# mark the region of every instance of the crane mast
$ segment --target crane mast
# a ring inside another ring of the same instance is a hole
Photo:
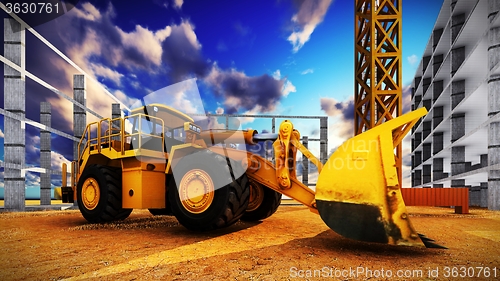
[[[385,122],[402,115],[402,89],[401,85],[402,77],[401,43],[402,27],[402,0],[355,0],[355,115],[354,133],[357,135]],[[402,148],[400,143],[395,150],[396,167],[398,171],[399,182],[402,183]]]

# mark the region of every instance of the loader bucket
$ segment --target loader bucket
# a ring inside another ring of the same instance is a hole
[[[407,214],[406,207],[402,197],[395,161],[395,148],[418,120],[427,113],[426,108],[422,108],[386,122],[348,140],[341,145],[325,164],[318,178],[315,197],[318,211],[322,219],[332,230],[345,237],[363,241],[412,246],[424,246],[422,240],[414,229]]]

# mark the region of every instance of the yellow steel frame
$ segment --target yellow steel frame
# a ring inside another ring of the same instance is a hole
[[[355,5],[355,113],[355,135],[359,134],[396,117],[402,115],[402,66],[401,53],[402,31],[402,0],[356,0]],[[402,175],[401,167],[402,159],[402,148],[400,143],[395,150],[395,157],[399,180],[401,183]]]

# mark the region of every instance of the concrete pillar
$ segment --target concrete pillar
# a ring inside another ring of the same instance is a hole
[[[418,186],[422,184],[422,180],[421,175],[422,175],[421,170],[415,170],[414,175],[414,181],[413,186]]]
[[[4,164],[5,168],[4,173],[4,206],[6,210],[17,211],[25,211],[25,177],[23,169],[25,165],[25,123],[8,117],[4,115]],[[17,71],[10,67],[4,64],[4,109],[7,111],[20,117],[25,117],[25,74]],[[25,70],[25,31],[18,22],[10,18],[4,18],[4,57]]]
[[[500,164],[500,122],[493,122],[489,124],[488,141],[488,161],[490,166]],[[490,170],[488,174],[488,209],[493,210],[500,210],[500,170]],[[498,92],[495,99],[500,99]]]
[[[452,16],[451,23],[451,42],[453,43],[457,37],[465,21],[465,14],[463,13],[461,14],[460,14]]]
[[[415,157],[415,167],[416,167],[422,163],[422,153],[421,151],[417,151],[414,153]]]
[[[309,163],[309,159],[303,155],[302,158],[302,183],[307,186],[308,185],[308,181]],[[307,136],[303,136],[302,139],[302,143],[306,149],[307,147],[308,149],[308,138]]]
[[[433,142],[432,140],[433,146],[433,153],[434,155],[438,153],[443,149],[444,145],[444,137],[443,132],[435,132],[437,133],[433,133]]]
[[[456,114],[452,114],[451,119],[451,142],[454,142],[459,139],[463,136],[465,135],[465,129],[466,131],[465,124],[465,113],[460,113]]]
[[[425,97],[425,94],[431,83],[432,79],[433,78],[424,78],[423,81],[423,94]]]
[[[465,172],[466,168],[465,157],[465,146],[454,146],[453,148],[452,146],[451,165],[451,174],[452,176],[460,174]]]
[[[452,13],[454,9],[458,0],[451,0],[451,5],[450,3],[451,9]]]
[[[465,59],[465,47],[460,47],[451,50],[451,74],[453,77],[464,61]]]
[[[488,134],[488,165],[495,165],[500,163],[500,121],[489,123]],[[492,210],[500,210],[500,170],[490,170],[488,173],[488,208]],[[491,117],[500,113],[500,76],[491,75],[488,80],[488,116]],[[489,29],[489,49],[488,47],[489,64],[490,70],[496,66],[500,60],[500,27]],[[497,12],[500,8],[500,1],[494,1],[490,0],[489,2],[492,12]]]
[[[275,129],[276,125],[275,126],[276,121],[275,118],[272,118],[272,128],[271,132],[274,134],[276,131],[276,127]]]
[[[440,68],[443,61],[443,54],[438,55],[434,56],[433,61],[433,76],[435,76]]]
[[[51,133],[46,130],[40,130],[40,167],[46,169],[46,172],[41,174],[40,195],[40,205],[51,205],[51,175],[50,171],[51,167]],[[51,107],[50,103],[46,102],[40,102],[40,123],[48,127],[51,127]]]
[[[439,97],[443,91],[444,87],[444,83],[443,80],[439,80],[441,81],[436,81],[434,82],[433,91],[433,101],[435,102]]]
[[[444,113],[443,106],[437,106],[433,108],[433,129],[436,129],[437,127],[443,120]]]
[[[423,57],[423,71],[422,75],[423,74],[425,73],[431,59],[431,56],[427,56]],[[424,94],[425,92],[425,84],[424,86]],[[425,83],[425,78],[424,80],[424,85]]]
[[[488,33],[489,40],[488,55],[489,66],[489,70],[492,70],[499,63],[500,59],[500,27],[494,27],[496,28],[491,28]],[[490,79],[492,78],[491,76]]]
[[[488,182],[481,182],[480,187],[481,187],[480,194],[480,204],[479,206],[484,208],[488,207]]]
[[[465,80],[460,80],[458,81],[453,81],[451,87],[451,104],[453,110],[464,98],[465,96]]]
[[[431,182],[432,180],[431,175],[432,177],[431,170],[431,165],[423,165],[422,176],[423,185],[424,184]]]
[[[422,141],[422,133],[418,132],[414,134],[415,138],[415,147],[419,146]]]
[[[74,136],[79,139],[81,138],[86,127],[86,110],[81,108],[74,104],[73,109],[73,126]],[[80,74],[75,74],[73,77],[73,88],[74,100],[82,104],[82,105],[86,105],[85,76]],[[74,160],[78,159],[78,143],[74,141],[73,146],[73,158]]]
[[[434,51],[439,42],[443,32],[443,28],[441,28],[433,31],[433,49]]]
[[[328,146],[328,117],[321,117],[320,122],[320,160],[322,164],[325,164],[328,159],[328,150],[327,152]]]
[[[447,177],[449,175],[446,173],[444,173],[444,163],[443,158],[433,158],[433,163],[432,167],[433,171],[433,179],[434,181],[442,179]]]
[[[423,123],[423,129],[422,134],[423,132],[422,139],[423,140],[424,140],[428,137],[432,130],[432,121],[426,121],[424,122]]]
[[[454,179],[456,180],[451,180],[451,187],[465,187],[466,183],[465,185],[465,179]]]
[[[423,146],[423,158],[422,160],[423,162],[431,158],[432,154],[432,144],[430,143],[424,143]]]
[[[492,22],[495,17],[498,13],[500,9],[500,0],[489,0],[489,11],[488,18],[490,23]]]
[[[120,118],[121,116],[121,110],[120,105],[119,103],[116,103],[112,104],[112,114],[111,112],[112,119]],[[111,132],[114,134],[118,133],[117,129],[118,130],[120,130],[121,123],[120,120],[117,120],[112,122],[112,127],[115,129]],[[116,140],[120,140],[120,138],[119,136],[115,136],[111,139]]]

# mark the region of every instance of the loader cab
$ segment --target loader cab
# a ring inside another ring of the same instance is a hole
[[[176,145],[183,144],[185,139],[184,122],[193,122],[192,118],[185,114],[168,106],[161,104],[151,104],[134,109],[128,119],[132,126],[131,139],[131,147],[134,148],[140,147],[146,149],[154,150],[158,151],[163,149],[164,152],[169,152],[172,146]],[[162,143],[162,136],[163,138],[163,146]]]

